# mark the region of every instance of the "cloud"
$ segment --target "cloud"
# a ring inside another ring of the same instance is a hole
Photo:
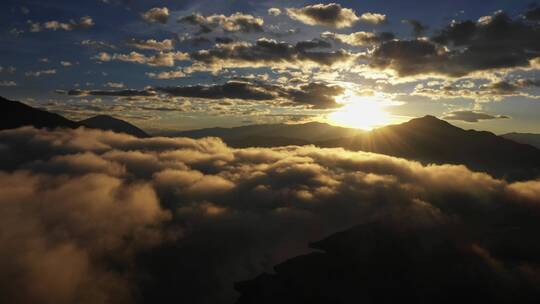
[[[420,22],[420,21],[412,19],[407,19],[402,21],[402,22],[408,24],[412,27],[412,30],[413,36],[418,37],[422,36],[428,29],[428,26],[425,25]]]
[[[241,42],[217,45],[215,48],[207,50],[201,50],[191,54],[191,59],[208,66],[213,69],[217,69],[239,67],[259,67],[263,66],[278,67],[289,67],[292,65],[302,68],[319,67],[331,67],[335,65],[344,65],[354,57],[352,54],[342,50],[324,52],[322,51],[308,51],[301,47],[306,44],[301,42],[295,45],[284,42],[279,42],[270,39],[262,38],[256,41],[255,44],[245,42]]]
[[[474,111],[466,110],[461,110],[459,111],[454,111],[446,114],[442,119],[451,120],[458,120],[473,123],[479,122],[483,120],[504,119],[508,119],[511,117],[504,115],[493,115],[486,113]]]
[[[500,101],[503,97],[520,96],[535,99],[539,97],[523,90],[529,87],[536,87],[540,86],[539,81],[528,79],[519,79],[511,81],[503,80],[491,82],[486,84],[478,85],[469,80],[462,80],[438,82],[428,82],[427,85],[421,84],[417,85],[413,91],[413,95],[424,96],[436,100],[458,98],[466,98],[473,99],[478,102]]]
[[[3,80],[4,81],[0,81],[0,86],[5,87],[10,87],[17,86],[17,83],[15,81]]]
[[[536,6],[529,9],[529,10],[525,12],[525,17],[527,20],[534,21],[540,21],[540,6]]]
[[[185,23],[197,26],[199,26],[201,33],[208,33],[219,27],[220,27],[227,32],[241,32],[245,33],[254,32],[263,32],[264,19],[247,14],[243,14],[238,12],[228,16],[214,14],[216,15],[205,16],[195,13],[191,15],[185,16],[178,19],[178,23]]]
[[[533,24],[525,22],[520,19],[513,19],[503,12],[498,11],[493,16],[485,16],[476,21],[469,21],[454,22],[438,32],[429,39],[402,40],[385,42],[374,51],[369,59],[371,66],[380,69],[389,69],[395,71],[397,75],[403,77],[410,76],[437,75],[451,77],[461,77],[481,72],[506,71],[519,68],[530,68],[532,61],[538,58],[537,54],[540,49],[540,29]]]
[[[52,75],[57,73],[56,69],[47,69],[49,70],[35,71],[30,71],[25,73],[26,76],[29,77],[39,77],[43,75]]]
[[[150,72],[145,74],[151,78],[156,79],[173,79],[182,78],[186,76],[187,75],[183,72],[179,70],[175,70],[177,71],[167,71],[156,73]]]
[[[482,289],[482,295],[491,300],[516,286],[523,286],[516,295],[525,296],[538,287],[538,245],[540,181],[511,183],[470,171],[462,165],[424,166],[418,163],[381,155],[308,146],[298,147],[231,149],[217,139],[155,138],[140,139],[110,132],[84,129],[47,131],[28,128],[0,131],[0,183],[0,248],[0,289],[5,300],[11,303],[112,303],[186,301],[193,303],[214,303],[233,302],[237,296],[233,289],[234,282],[250,279],[289,258],[305,253],[308,243],[353,226],[381,222],[403,238],[374,228],[362,242],[342,243],[350,248],[362,244],[364,255],[353,254],[367,267],[361,267],[368,283],[382,273],[394,278],[397,272],[407,283],[426,273],[430,283],[435,278],[436,292],[455,290],[439,282],[456,283],[455,270],[459,273],[474,263],[480,263],[482,271],[473,271],[475,280],[457,280],[466,287],[495,283],[496,289]],[[401,284],[401,289],[417,295],[418,288]],[[322,264],[310,269],[317,272]],[[455,260],[456,253],[465,258]]]
[[[145,12],[141,15],[143,19],[147,22],[152,23],[160,23],[165,24],[168,22],[169,14],[169,9],[166,7],[158,8],[160,7],[155,7]]]
[[[90,16],[84,16],[79,19],[79,21],[70,20],[68,23],[61,22],[53,20],[54,21],[48,21],[43,23],[28,21],[29,26],[31,32],[40,32],[46,30],[51,30],[55,31],[60,30],[70,31],[78,29],[85,29],[93,27],[95,24],[93,20]]]
[[[327,39],[331,39],[347,44],[355,46],[370,46],[377,45],[383,42],[393,40],[395,37],[393,33],[387,32],[377,33],[361,31],[359,32],[354,32],[350,34],[340,34],[326,31],[328,32],[322,32],[321,37]]]
[[[284,106],[304,106],[315,109],[324,109],[337,108],[341,106],[335,99],[339,95],[344,93],[345,89],[341,86],[315,82],[304,84],[297,86],[281,86],[258,81],[253,82],[236,80],[232,80],[223,84],[207,85],[176,86],[148,88],[144,90],[134,90],[130,89],[105,91],[101,90],[83,90],[75,89],[67,91],[58,90],[57,93],[80,97],[89,96],[109,96],[142,97],[156,96],[156,94],[161,93],[176,97],[186,97],[215,100],[232,99],[236,99],[250,101],[267,101]],[[180,71],[170,71],[172,72],[152,73],[146,73],[149,77],[157,79],[172,79],[186,76]]]
[[[147,65],[152,66],[164,66],[171,67],[175,65],[175,61],[179,61],[188,60],[190,56],[186,53],[180,52],[160,52],[154,55],[149,56],[133,51],[128,54],[112,54],[105,52],[101,52],[97,55],[92,58],[102,62],[115,61],[119,61],[135,63]]]
[[[287,8],[287,13],[289,17],[309,25],[319,25],[336,28],[344,28],[353,26],[361,18],[356,15],[354,10],[347,8],[343,8],[340,4],[334,3],[328,4],[319,4],[309,5],[302,8]]]
[[[386,15],[377,13],[366,12],[360,16],[359,21],[371,24],[376,25],[382,24],[387,22],[387,18]]]
[[[268,14],[271,16],[277,16],[281,15],[282,11],[278,8],[269,8],[268,10]]]
[[[71,96],[121,96],[126,97],[133,96],[131,97],[138,96],[153,96],[157,94],[153,91],[149,90],[134,90],[130,89],[118,90],[85,90],[73,89],[75,90],[63,91],[59,90],[57,93],[70,95]]]
[[[98,49],[115,49],[117,48],[113,45],[109,43],[103,41],[99,41],[86,39],[80,42],[81,45],[91,47]]]
[[[108,82],[104,85],[107,87],[114,88],[121,88],[125,87],[125,84],[120,82],[119,83],[115,82]]]
[[[154,39],[142,40],[137,40],[133,39],[129,41],[128,40],[127,44],[132,47],[145,50],[166,51],[168,51],[174,49],[174,44],[173,40],[169,39],[165,39],[161,41],[158,41]]]

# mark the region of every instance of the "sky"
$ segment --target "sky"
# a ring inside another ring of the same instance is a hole
[[[374,1],[172,1],[99,0],[77,1],[25,1],[3,0],[0,12],[0,95],[77,119],[105,113],[127,120],[153,133],[219,126],[227,127],[264,123],[290,123],[320,121],[343,126],[369,129],[429,114],[445,119],[463,128],[487,130],[497,133],[518,132],[540,133],[540,72],[540,7],[532,1]]]

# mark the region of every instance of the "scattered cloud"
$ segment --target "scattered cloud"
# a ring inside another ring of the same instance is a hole
[[[300,42],[295,45],[264,38],[256,40],[255,44],[244,42],[217,45],[215,48],[208,50],[202,50],[191,54],[191,58],[212,68],[217,69],[232,67],[243,67],[266,66],[274,67],[295,65],[304,68],[308,68],[313,66],[322,67],[328,67],[345,63],[354,57],[352,54],[342,50],[324,52],[322,51],[307,51],[302,47],[304,44]]]
[[[387,18],[386,15],[377,13],[366,12],[360,16],[359,21],[370,24],[377,25],[382,24],[387,22]]]
[[[451,120],[458,120],[473,123],[479,122],[483,120],[504,119],[508,119],[511,117],[504,115],[493,115],[486,113],[474,111],[466,110],[460,110],[458,111],[454,111],[446,114],[442,119]]]
[[[319,25],[336,28],[344,28],[352,26],[361,19],[356,14],[354,10],[347,8],[343,8],[340,4],[334,3],[328,4],[319,4],[309,5],[302,8],[287,8],[287,13],[289,17],[309,25]]]
[[[102,62],[115,61],[119,61],[143,64],[151,66],[166,66],[171,67],[175,65],[175,61],[179,61],[188,60],[190,56],[186,53],[180,52],[160,52],[154,55],[149,56],[133,51],[131,53],[125,54],[110,54],[106,52],[101,52],[97,55],[93,57],[94,59]]]
[[[59,30],[70,31],[80,29],[85,29],[93,27],[95,24],[93,20],[90,16],[84,16],[79,19],[79,21],[70,20],[70,21],[66,23],[53,20],[54,21],[48,21],[43,23],[28,21],[30,28],[30,32],[39,32],[47,30],[51,30],[55,31]]]
[[[205,16],[195,13],[191,15],[185,16],[178,19],[178,23],[185,23],[197,26],[200,28],[200,33],[209,33],[219,27],[220,27],[227,32],[241,32],[245,33],[254,32],[264,32],[263,28],[264,20],[261,18],[255,17],[251,15],[239,13],[238,12],[229,16],[214,14],[216,15]]]
[[[268,11],[267,11],[270,16],[277,16],[281,15],[282,12],[281,9],[277,8],[269,8]]]
[[[108,82],[104,85],[107,87],[114,88],[124,88],[125,86],[125,84],[120,82]]]
[[[10,87],[17,86],[17,83],[14,81],[7,80],[3,80],[1,81],[0,82],[0,86],[3,87]]]
[[[183,72],[179,70],[175,70],[177,71],[166,71],[157,73],[151,72],[146,73],[147,76],[154,79],[173,79],[182,78],[186,76],[187,75]]]
[[[132,47],[144,50],[167,51],[174,49],[174,44],[173,40],[169,39],[165,39],[161,41],[158,41],[154,39],[143,40],[139,40],[131,39],[127,44]]]
[[[47,69],[49,70],[34,71],[30,71],[25,73],[26,76],[29,77],[39,77],[43,75],[52,75],[57,73],[56,69]]]
[[[321,37],[325,39],[330,39],[338,41],[347,44],[355,46],[370,46],[377,45],[383,42],[393,40],[395,37],[393,33],[387,32],[378,33],[361,31],[359,32],[354,32],[350,34],[340,34],[326,31],[328,32],[322,32]]]
[[[152,23],[160,23],[165,24],[168,22],[169,14],[169,9],[166,7],[158,8],[160,7],[156,7],[149,10],[142,14],[142,18],[147,22]]]
[[[417,20],[411,19],[407,19],[402,21],[402,22],[408,24],[412,27],[412,32],[413,36],[418,37],[422,36],[428,29],[428,26],[424,24]]]

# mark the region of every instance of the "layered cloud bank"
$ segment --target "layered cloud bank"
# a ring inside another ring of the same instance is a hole
[[[406,160],[374,154],[312,147],[299,147],[231,149],[217,139],[157,138],[139,139],[125,135],[86,129],[49,131],[23,128],[0,132],[0,249],[0,301],[8,303],[158,303],[169,301],[196,303],[233,303],[237,296],[233,289],[234,282],[249,279],[291,257],[305,252],[308,243],[355,225],[373,222],[398,223],[404,227],[429,227],[435,234],[449,227],[460,227],[451,231],[456,239],[475,239],[474,248],[465,252],[477,256],[493,271],[484,273],[486,277],[510,275],[529,287],[525,291],[540,289],[538,265],[539,248],[535,235],[540,227],[540,180],[510,184],[481,173],[474,173],[461,166],[425,166]]]

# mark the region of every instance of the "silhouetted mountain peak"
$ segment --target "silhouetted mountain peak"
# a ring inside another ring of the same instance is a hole
[[[37,128],[56,128],[60,127],[69,128],[75,128],[79,126],[76,122],[67,119],[57,114],[48,112],[40,109],[34,108],[18,101],[14,101],[1,97],[0,98],[0,130],[5,129],[11,129],[26,126],[33,126]]]
[[[399,126],[416,128],[439,129],[444,129],[461,130],[461,129],[449,123],[434,116],[430,115],[425,115],[427,116],[411,119],[410,121],[400,124]]]
[[[135,126],[127,122],[113,117],[108,115],[98,115],[81,121],[79,123],[87,127],[92,128],[104,130],[108,130],[120,133],[124,133],[132,135],[137,137],[144,138],[150,136],[142,130]]]

